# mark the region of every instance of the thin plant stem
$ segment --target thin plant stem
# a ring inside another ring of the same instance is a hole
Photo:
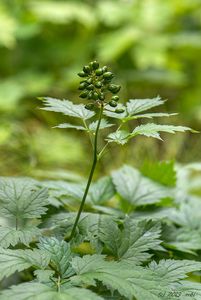
[[[93,152],[93,161],[87,184],[85,190],[80,206],[75,220],[71,234],[69,240],[71,240],[74,236],[78,222],[79,222],[80,216],[83,210],[86,198],[88,194],[89,189],[92,181],[93,176],[98,160],[98,153],[97,149],[98,139],[98,134],[102,117],[103,109],[103,105],[101,105],[99,117],[98,122],[95,133],[94,143]]]
[[[92,137],[88,126],[85,120],[83,118],[83,122],[85,129],[86,127],[87,132],[89,135],[89,137],[92,148],[94,147]]]
[[[106,148],[108,147],[109,143],[110,142],[107,142],[99,153],[98,155],[98,159],[99,161],[102,156]],[[122,128],[123,123],[121,123],[117,129],[117,131],[120,130],[121,126]]]

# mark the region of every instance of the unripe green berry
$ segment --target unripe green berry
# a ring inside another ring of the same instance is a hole
[[[88,78],[86,82],[89,84],[91,84],[93,82],[92,78]]]
[[[107,72],[108,69],[107,66],[103,66],[102,68],[103,72]]]
[[[112,72],[106,72],[103,74],[103,78],[106,79],[112,79],[114,76]]]
[[[102,102],[105,98],[105,97],[104,93],[100,93],[99,96],[99,98]]]
[[[85,107],[87,110],[92,110],[94,108],[94,104],[92,103],[88,103],[90,104],[86,104]]]
[[[87,77],[87,74],[83,71],[82,71],[78,73],[78,76],[81,77]]]
[[[114,95],[113,97],[112,95],[112,100],[116,101],[117,103],[119,99],[119,96],[118,95]]]
[[[93,84],[91,84],[86,87],[88,91],[89,90],[93,90],[94,88]]]
[[[89,74],[91,73],[91,70],[89,66],[84,66],[83,69],[84,73]]]
[[[94,100],[98,100],[99,96],[97,92],[93,92],[92,99]]]
[[[116,107],[117,105],[116,101],[112,100],[109,102],[109,105],[112,107]]]
[[[79,90],[84,90],[85,89],[87,85],[86,82],[82,82],[84,83],[80,83]]]
[[[108,89],[109,91],[115,94],[116,93],[118,93],[121,87],[120,85],[110,84],[109,83]]]
[[[125,110],[122,108],[117,108],[115,111],[115,113],[123,113]]]
[[[101,88],[102,87],[102,83],[99,81],[95,83],[95,87],[97,88]]]
[[[101,76],[103,73],[103,72],[102,68],[100,68],[96,70],[95,73],[97,76]]]
[[[83,91],[80,95],[79,97],[82,98],[87,98],[88,94],[88,91]]]
[[[91,90],[88,94],[87,98],[90,99],[92,99],[93,95],[93,92]]]
[[[92,64],[92,68],[95,70],[99,68],[99,63],[97,61],[93,61]]]

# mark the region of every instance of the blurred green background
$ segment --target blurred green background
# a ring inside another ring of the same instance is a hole
[[[51,175],[68,176],[62,170],[73,172],[87,173],[90,162],[89,157],[89,144],[84,135],[77,132],[50,128],[61,121],[61,115],[40,111],[37,107],[41,105],[36,96],[49,96],[68,99],[75,102],[79,102],[77,87],[79,79],[75,74],[92,59],[97,59],[103,64],[108,64],[117,75],[116,81],[123,85],[121,96],[122,101],[132,98],[152,98],[158,95],[169,100],[163,110],[180,113],[171,119],[158,120],[162,123],[171,123],[189,126],[201,131],[201,0],[159,0],[67,1],[0,0],[0,117],[1,121],[0,132],[0,175]],[[100,166],[101,173],[127,162],[139,167],[146,159],[175,159],[181,162],[197,161],[201,159],[201,138],[199,134],[187,134],[166,135],[164,144],[151,139],[140,137],[131,142],[124,148],[114,146],[104,157]]]

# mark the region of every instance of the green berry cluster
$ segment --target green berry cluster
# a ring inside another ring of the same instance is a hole
[[[82,91],[79,97],[85,99],[90,100],[94,100],[93,102],[85,105],[85,109],[93,110],[97,106],[109,104],[112,107],[117,107],[117,102],[119,101],[119,97],[117,94],[120,90],[122,86],[111,83],[114,76],[113,72],[108,71],[108,67],[106,66],[100,67],[98,61],[94,61],[89,63],[89,65],[84,66],[82,71],[78,73],[78,76],[82,78],[78,89]],[[121,113],[125,110],[118,108],[114,112]],[[107,103],[106,99],[108,97],[108,93],[112,95]]]

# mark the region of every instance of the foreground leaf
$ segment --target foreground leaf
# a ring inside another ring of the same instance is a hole
[[[37,266],[39,269],[44,268],[48,265],[50,257],[43,251],[36,249],[32,251],[33,250],[13,250],[0,248],[0,280],[4,278],[9,276],[17,271],[19,272],[28,268],[32,266]]]
[[[64,278],[70,275],[72,272],[70,265],[70,260],[71,262],[72,255],[69,244],[62,240],[60,241],[53,237],[51,238],[42,238],[40,241],[39,248],[42,250],[46,251],[50,257],[51,264],[53,265],[53,269],[57,271],[57,273],[59,273],[61,278]]]
[[[152,254],[146,252],[151,249],[158,250],[163,250],[159,243],[163,242],[159,239],[161,232],[160,223],[151,221],[143,221],[137,222],[127,217],[124,224],[124,228],[122,232],[122,236],[121,241],[118,248],[118,255],[119,259],[124,260],[128,263],[133,263],[136,265],[140,264],[144,261],[148,260],[152,255]]]
[[[55,289],[48,286],[44,284],[34,282],[30,282],[28,283],[24,283],[17,285],[13,286],[10,288],[1,292],[0,299],[1,300],[9,299],[10,300],[103,300],[103,298],[97,295],[91,291],[87,289],[74,287],[58,292]]]
[[[201,269],[201,263],[192,261],[184,261],[184,265],[182,267],[182,261],[165,261],[158,265],[155,263],[148,268],[144,268],[137,266],[133,267],[123,262],[105,261],[103,256],[99,255],[93,255],[91,256],[87,255],[82,258],[77,257],[72,260],[72,267],[78,275],[71,277],[71,282],[74,284],[80,285],[84,284],[93,286],[97,286],[97,280],[101,282],[105,286],[112,291],[116,290],[123,296],[129,299],[133,299],[134,296],[138,300],[143,300],[147,299],[152,300],[161,300],[160,293],[165,290],[171,290],[175,281],[182,283],[181,279],[186,277],[186,273]],[[166,267],[162,268],[164,264]]]
[[[27,227],[20,229],[16,229],[12,227],[9,227],[5,226],[7,227],[0,227],[0,246],[4,248],[8,248],[10,245],[13,246],[18,245],[16,244],[21,243],[27,246],[28,246],[31,241],[33,241],[33,239],[38,238],[41,234],[41,230],[36,227]]]

